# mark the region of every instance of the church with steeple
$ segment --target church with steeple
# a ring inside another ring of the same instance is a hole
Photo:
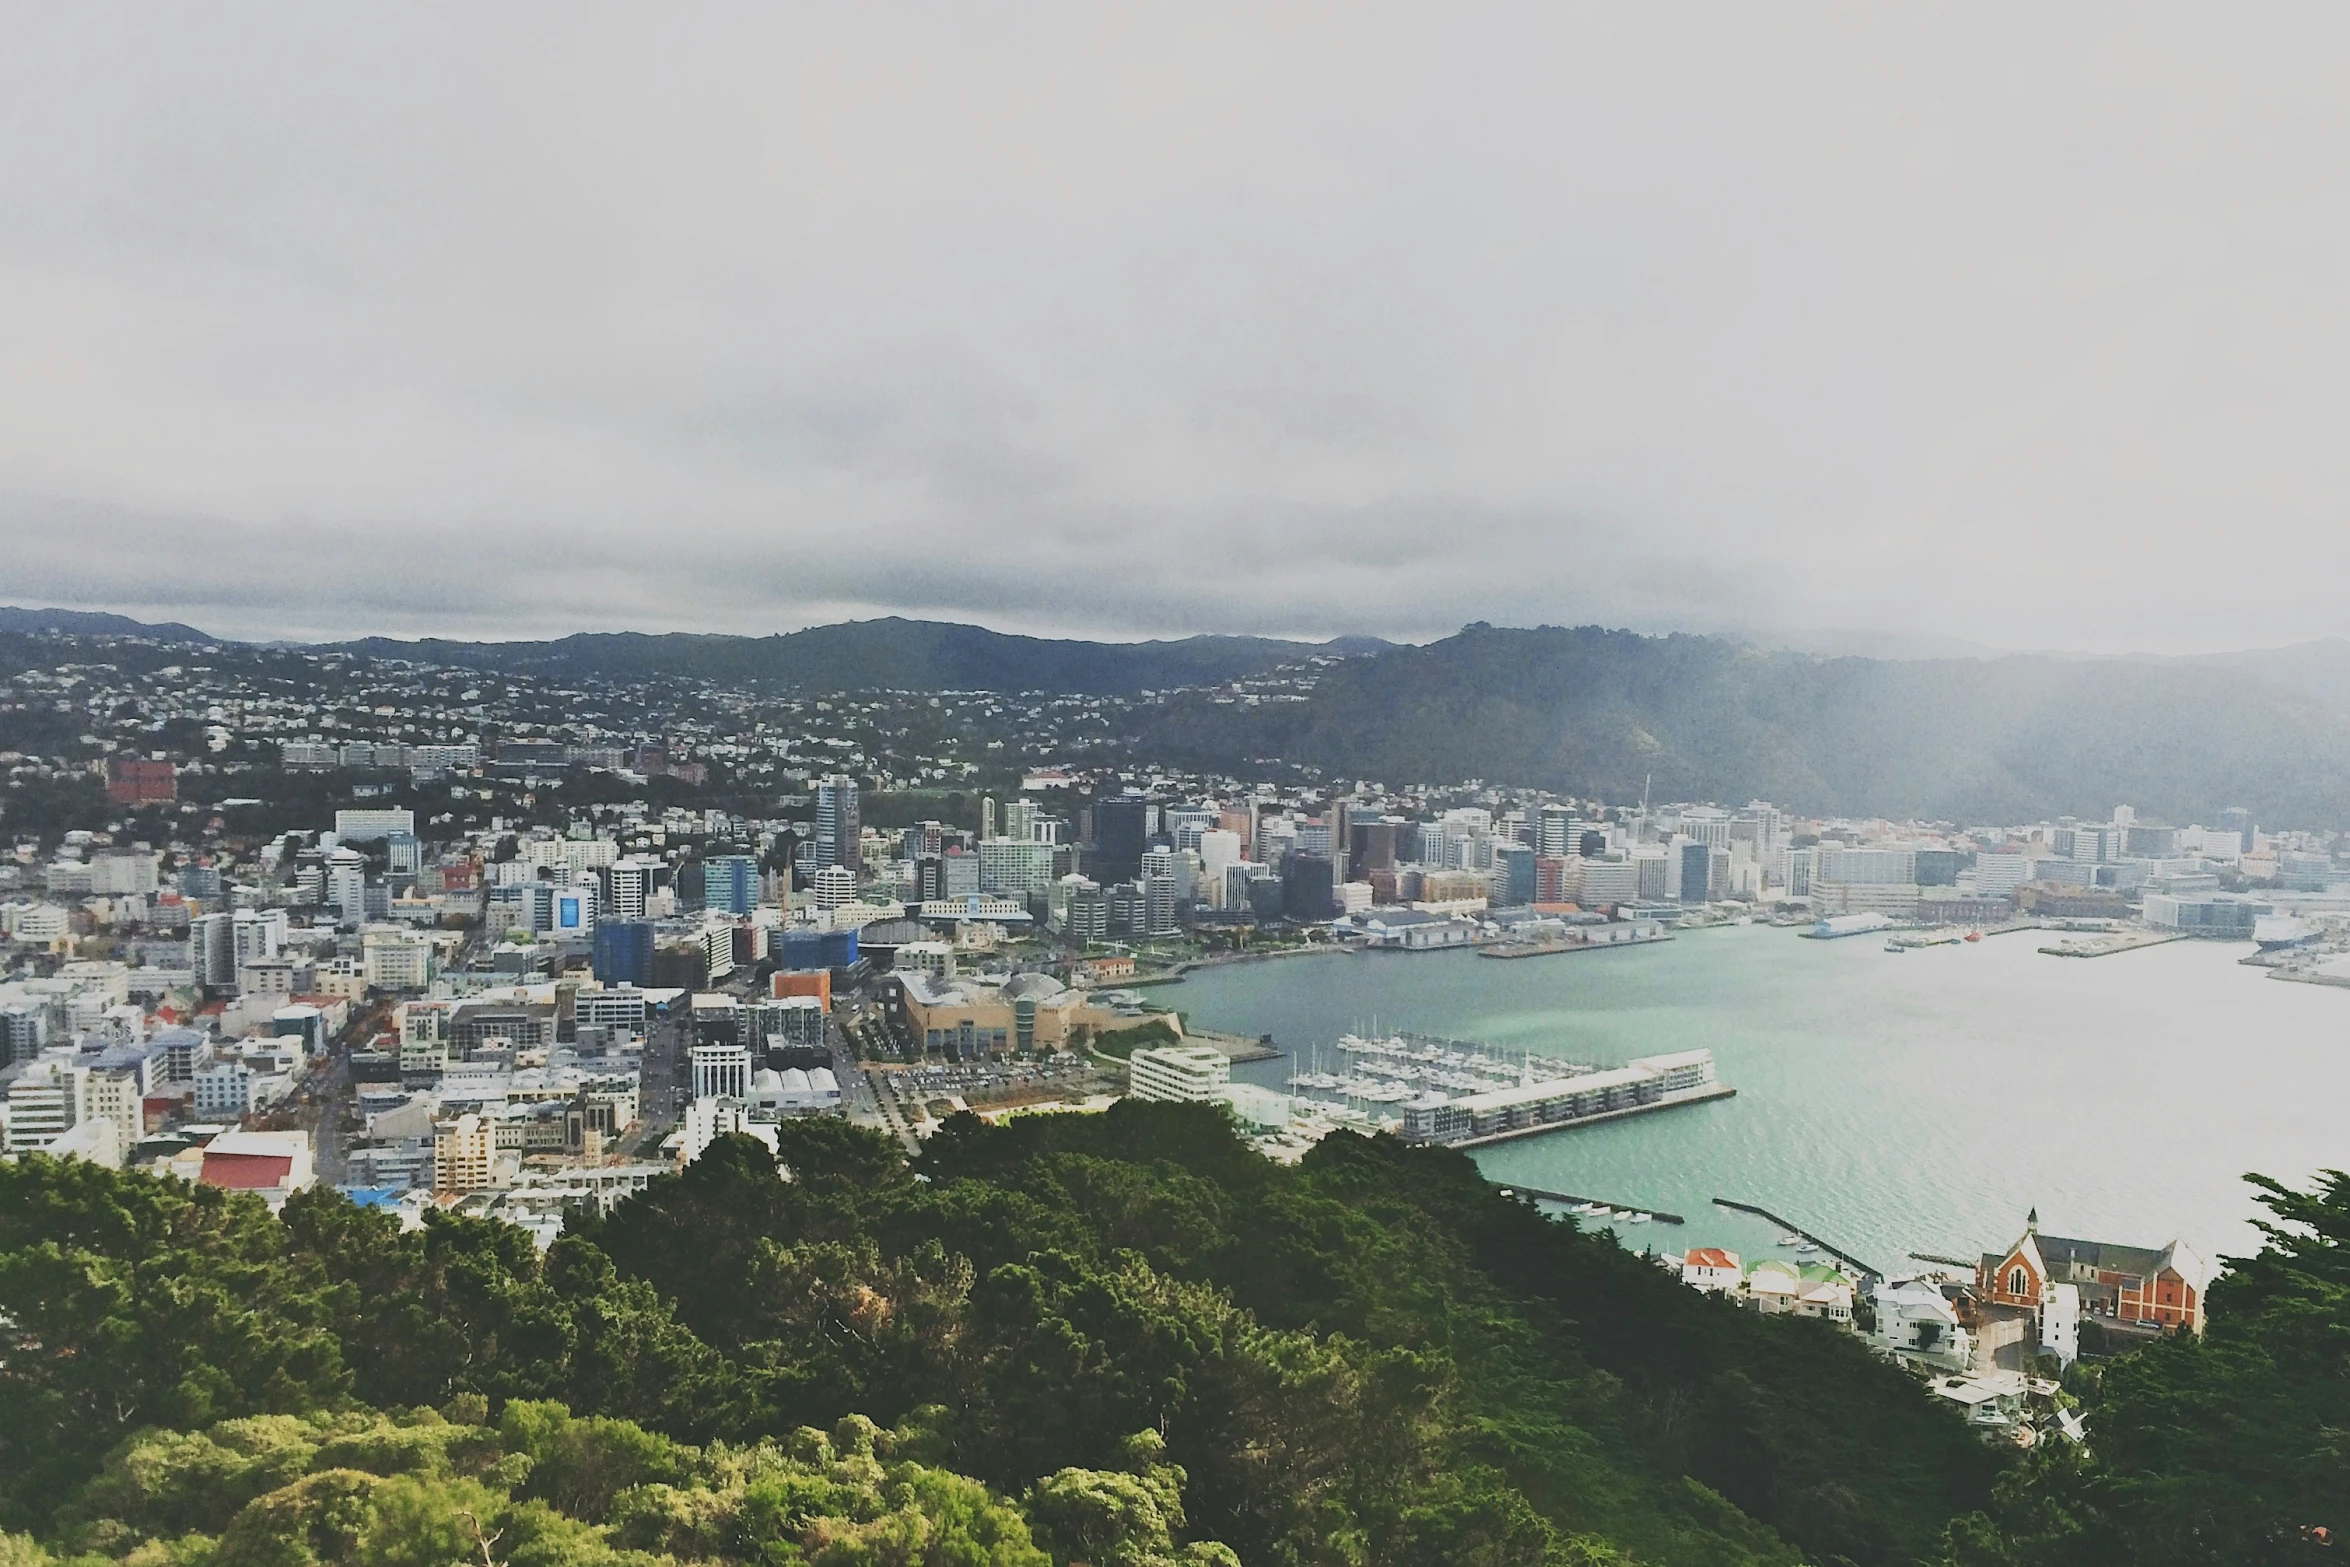
[[[1987,1303],[2032,1309],[2042,1321],[2044,1346],[2054,1321],[2073,1314],[2063,1294],[2077,1298],[2077,1315],[2140,1332],[2202,1331],[2210,1265],[2178,1239],[2159,1249],[2041,1234],[2036,1207],[2028,1215],[2024,1233],[2004,1252],[1982,1254],[1977,1267],[1977,1295]]]

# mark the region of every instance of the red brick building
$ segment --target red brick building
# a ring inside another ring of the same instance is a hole
[[[106,789],[109,800],[116,804],[133,805],[176,801],[176,770],[171,762],[151,760],[125,754],[108,759],[106,774]]]
[[[2003,1253],[1983,1253],[1978,1263],[1977,1288],[1982,1298],[1994,1304],[2039,1309],[2057,1284],[2071,1284],[2078,1289],[2083,1317],[2200,1333],[2204,1325],[2204,1294],[2209,1281],[2209,1265],[2178,1240],[2160,1249],[2070,1239],[2039,1234],[2036,1210],[2028,1218],[2025,1234]]]

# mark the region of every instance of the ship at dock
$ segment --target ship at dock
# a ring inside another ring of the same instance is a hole
[[[1448,1146],[1472,1146],[1734,1095],[1735,1090],[1718,1081],[1710,1049],[1639,1058],[1613,1068],[1468,1044],[1403,1036],[1375,1039],[1349,1034],[1337,1043],[1343,1071],[1322,1070],[1319,1065],[1295,1073],[1289,1083],[1301,1098],[1320,1102],[1329,1114],[1415,1142]]]

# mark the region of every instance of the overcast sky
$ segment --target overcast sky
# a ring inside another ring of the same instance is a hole
[[[605,6],[6,5],[0,64],[0,600],[117,609],[242,635],[532,635],[614,628],[768,631],[889,612],[1120,637],[1211,630],[1429,637],[1473,619],[1690,628],[1878,628],[2032,647],[2181,650],[2274,643],[2350,631],[2350,12],[2329,8],[1650,7]]]

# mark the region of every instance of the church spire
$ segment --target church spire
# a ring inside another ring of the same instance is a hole
[[[2038,1227],[2038,1219],[2036,1205],[2029,1210],[2027,1218],[2027,1234],[2036,1235]]]

